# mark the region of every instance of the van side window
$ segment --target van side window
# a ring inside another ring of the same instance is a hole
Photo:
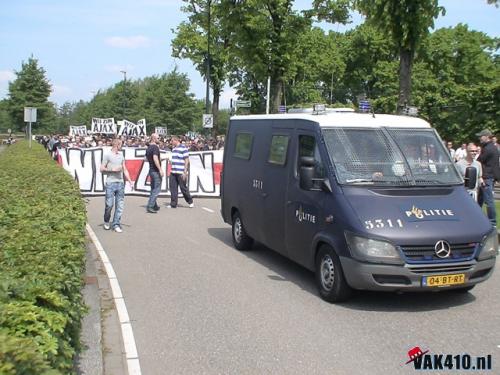
[[[315,169],[315,174],[314,178],[325,178],[325,171],[324,166],[322,162],[318,147],[315,140],[315,136],[303,135],[299,135],[299,152],[298,163],[300,163],[300,158],[304,156],[310,157],[314,157]],[[297,165],[297,171],[300,167],[300,165]]]
[[[248,133],[238,133],[236,136],[235,147],[233,155],[238,158],[249,160],[251,155],[252,146],[253,138],[252,134]]]
[[[281,165],[281,166],[285,165],[287,156],[287,152],[289,141],[289,137],[285,135],[273,135],[272,137],[269,155],[268,162],[274,164]]]

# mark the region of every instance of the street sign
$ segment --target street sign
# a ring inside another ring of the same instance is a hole
[[[236,100],[236,107],[244,108],[248,108],[251,107],[251,101],[249,100]]]
[[[213,128],[213,114],[203,114],[203,128]]]
[[[36,122],[37,120],[37,108],[31,107],[24,107],[24,122]]]
[[[12,131],[9,127],[8,131],[7,131],[9,135],[13,132]]]

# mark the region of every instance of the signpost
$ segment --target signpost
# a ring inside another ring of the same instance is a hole
[[[249,100],[236,100],[235,103],[237,108],[250,108],[251,106],[251,101]]]
[[[37,108],[33,107],[24,107],[24,122],[28,122],[29,123],[28,127],[29,145],[30,150],[31,148],[31,137],[32,139],[31,132],[31,123],[37,121]]]
[[[203,114],[203,128],[213,128],[213,114]]]

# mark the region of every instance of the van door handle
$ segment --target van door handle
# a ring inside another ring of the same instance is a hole
[[[261,196],[264,198],[266,198],[268,195],[268,193],[264,192],[260,194],[262,195]]]

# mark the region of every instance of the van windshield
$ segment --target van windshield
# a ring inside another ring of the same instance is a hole
[[[458,173],[448,153],[433,129],[366,128],[323,128],[324,139],[339,183],[355,185],[363,184],[376,185],[415,186],[429,186],[463,184],[462,178]]]

